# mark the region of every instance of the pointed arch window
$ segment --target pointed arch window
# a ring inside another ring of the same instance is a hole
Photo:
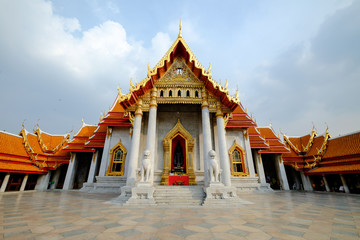
[[[126,154],[127,153],[126,148],[122,145],[121,140],[120,140],[118,144],[113,147],[110,151],[110,157],[111,157],[110,161],[106,175],[109,176],[123,176],[124,174],[124,169]]]
[[[164,95],[164,91],[162,89],[160,92],[160,97],[163,97]]]
[[[169,97],[172,97],[172,90],[170,90],[169,93]]]
[[[178,95],[177,93],[178,97],[181,97],[181,90],[178,90]]]
[[[234,141],[234,143],[230,149],[229,152],[230,161],[231,165],[231,172],[232,176],[248,176],[248,170],[245,163],[245,152],[241,146],[236,143],[238,142]]]
[[[199,96],[198,91],[195,91],[195,98],[198,98]]]
[[[186,92],[186,97],[190,97],[190,91],[188,89]]]

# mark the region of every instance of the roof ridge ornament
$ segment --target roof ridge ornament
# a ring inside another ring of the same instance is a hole
[[[182,33],[181,32],[182,28],[182,24],[181,19],[180,17],[179,30],[178,37],[181,38],[182,38]]]

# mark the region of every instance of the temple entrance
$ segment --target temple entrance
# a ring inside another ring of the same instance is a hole
[[[196,185],[194,172],[193,167],[193,156],[194,140],[190,134],[182,125],[179,119],[177,123],[172,130],[170,130],[163,140],[164,152],[164,167],[161,182],[162,185]]]
[[[171,170],[170,172],[177,175],[182,175],[187,174],[186,169],[186,159],[185,139],[180,135],[179,135],[172,139],[172,155]]]

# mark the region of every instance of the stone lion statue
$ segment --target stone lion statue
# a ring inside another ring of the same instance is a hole
[[[152,171],[152,167],[150,158],[150,154],[151,154],[150,150],[145,150],[143,156],[143,158],[141,164],[140,177],[141,175],[140,182],[148,182],[150,178],[151,175],[150,175]]]
[[[216,153],[214,150],[210,150],[208,154],[209,156],[209,167],[208,171],[209,171],[210,182],[220,182],[220,177],[221,171],[219,167],[218,163],[216,159]]]

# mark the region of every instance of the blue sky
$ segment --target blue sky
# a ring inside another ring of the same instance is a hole
[[[231,94],[239,87],[241,103],[256,117],[259,126],[268,125],[271,120],[276,133],[280,130],[288,135],[303,135],[309,133],[314,123],[319,133],[324,133],[327,124],[333,136],[360,130],[360,97],[358,93],[360,86],[360,1],[337,1],[333,0],[315,1],[94,1],[0,0],[0,81],[1,85],[0,106],[0,129],[15,133],[19,132],[23,121],[28,130],[32,130],[38,120],[42,129],[51,133],[64,133],[81,126],[81,119],[90,124],[97,124],[101,112],[106,111],[115,99],[118,85],[126,93],[129,88],[129,78],[139,83],[146,75],[148,62],[152,68],[160,59],[177,37],[179,20],[182,20],[184,38],[200,62],[207,68],[211,62],[213,78],[223,84],[228,80]]]

